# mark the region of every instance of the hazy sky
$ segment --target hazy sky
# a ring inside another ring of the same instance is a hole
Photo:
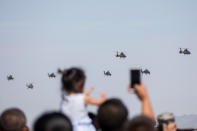
[[[130,116],[140,113],[140,104],[135,96],[126,92],[126,87],[129,82],[129,69],[133,67],[148,68],[151,72],[151,76],[144,76],[143,79],[147,86],[154,110],[156,114],[167,111],[173,112],[177,115],[192,114],[197,114],[197,105],[195,100],[197,89],[196,83],[197,65],[196,59],[197,43],[196,37],[197,31],[197,0],[167,0],[163,1],[157,0],[138,0],[134,1],[100,0],[89,0],[77,1],[55,0],[51,1],[47,0],[36,0],[32,1],[22,0],[0,0],[0,100],[0,112],[9,107],[18,107],[24,110],[28,118],[28,124],[31,125],[33,120],[40,114],[47,110],[55,110],[59,109],[60,97],[60,75],[55,79],[49,79],[46,73],[56,72],[58,67],[67,68],[73,66],[82,67],[85,71],[87,76],[86,89],[92,85],[96,88],[91,96],[99,97],[98,90],[103,89],[109,97],[117,97],[122,99],[127,105],[130,112]],[[178,54],[180,47],[187,48],[192,52],[192,55],[186,56]],[[119,59],[115,57],[117,51],[123,51],[128,57],[125,59]],[[106,77],[102,74],[104,70],[110,70],[112,73],[112,77]],[[13,74],[16,80],[8,82],[6,78],[8,74]],[[35,88],[32,90],[26,88],[26,84],[33,82]],[[96,107],[89,106],[89,110],[96,112]]]

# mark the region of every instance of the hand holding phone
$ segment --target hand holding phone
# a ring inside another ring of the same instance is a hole
[[[133,88],[134,88],[135,83],[136,84],[140,84],[141,82],[141,70],[139,69],[131,69],[130,72],[130,80],[131,84],[130,84],[132,89]]]
[[[138,85],[135,85],[135,93],[140,100],[143,101],[149,99],[148,95],[145,84],[142,82]]]

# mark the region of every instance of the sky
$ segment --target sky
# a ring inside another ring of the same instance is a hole
[[[49,73],[56,72],[58,68],[80,67],[85,71],[87,78],[85,89],[94,86],[95,88],[91,96],[99,98],[99,90],[103,90],[107,94],[108,98],[116,97],[121,99],[127,106],[131,117],[141,112],[141,104],[134,94],[129,94],[126,90],[129,80],[129,69],[136,67],[150,70],[151,75],[143,75],[143,80],[146,84],[155,114],[157,115],[163,112],[172,112],[177,116],[188,114],[196,114],[197,105],[195,101],[196,93],[196,84],[197,64],[196,60],[197,42],[196,38],[197,30],[197,15],[196,0],[167,0],[163,1],[159,0],[139,0],[135,1],[127,0],[122,1],[114,0],[85,0],[81,1],[53,0],[36,0],[32,1],[20,0],[0,0],[0,100],[0,112],[11,107],[19,107],[26,113],[28,120],[28,125],[32,126],[34,120],[43,112],[48,111],[58,110],[61,101],[60,82],[60,76],[54,79],[49,79],[47,75]],[[179,54],[179,48],[188,48],[192,54],[188,56]],[[127,59],[120,59],[115,57],[117,51],[122,51],[127,55]],[[104,76],[103,70],[110,70],[112,74],[111,78]],[[25,86],[29,83],[33,83],[35,87],[32,91]],[[88,106],[88,110],[96,113],[97,107],[93,106]],[[6,79],[9,74],[13,75],[15,79],[9,82]]]

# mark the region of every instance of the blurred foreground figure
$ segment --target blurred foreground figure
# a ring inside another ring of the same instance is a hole
[[[128,112],[127,108],[124,104],[120,99],[109,99],[102,104],[101,105],[98,110],[98,113],[97,117],[99,125],[102,131],[122,131],[126,124],[128,119]],[[139,99],[142,105],[141,114],[146,116],[153,120],[154,121],[155,119],[151,104],[145,85],[142,83],[138,85],[134,85],[135,90],[135,94]],[[130,93],[131,89],[130,85],[129,84],[128,90]]]
[[[14,108],[10,108],[12,109],[8,109],[4,111],[1,115],[0,120],[0,131],[29,131],[28,127],[26,125],[27,120],[26,119],[25,114],[20,109]]]
[[[124,125],[127,120],[128,115],[128,111],[127,108],[121,100],[117,99],[113,98],[115,99],[110,99],[105,102],[99,107],[98,112],[98,116],[97,114],[98,120],[98,122],[100,127],[102,131],[121,131],[123,129]]]
[[[157,118],[159,126],[158,124],[158,130],[161,131],[176,131],[177,129],[175,121],[175,117],[174,117],[173,113],[170,113],[166,112],[168,113],[163,113],[159,115],[158,116]]]
[[[140,116],[137,116],[130,120],[127,125],[126,130],[127,131],[154,131],[154,121],[148,117],[143,115],[138,115]]]
[[[52,113],[48,113],[43,115],[39,117],[37,121],[35,122],[34,127],[34,131],[73,131],[71,122],[70,121],[67,116],[65,116],[62,114],[60,113],[54,112]]]

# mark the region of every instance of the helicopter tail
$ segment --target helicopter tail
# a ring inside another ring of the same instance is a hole
[[[116,57],[119,57],[119,52],[117,50]]]
[[[182,54],[183,52],[182,48],[178,48],[180,49],[179,53]]]

